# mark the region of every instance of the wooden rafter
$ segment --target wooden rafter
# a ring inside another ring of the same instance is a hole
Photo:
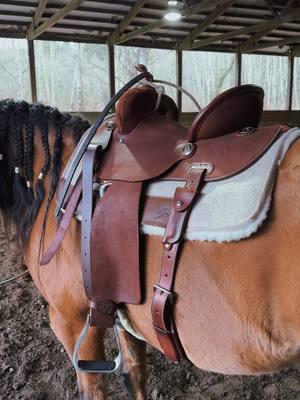
[[[87,0],[70,0],[67,5],[58,11],[46,21],[37,27],[35,28],[33,32],[28,32],[27,37],[30,41],[31,40],[35,39],[48,29],[54,25],[59,21],[62,19],[72,11],[77,8]]]
[[[296,46],[298,45],[294,46],[293,47],[291,51],[291,55],[298,57],[300,57],[300,46]]]
[[[264,31],[264,32],[269,31],[269,32],[274,29],[278,26],[278,18],[265,21],[252,25],[238,29],[208,38],[203,40],[195,41],[190,48],[193,49],[203,47],[213,43],[224,41],[238,36],[251,33],[256,32],[256,33]],[[287,16],[283,18],[284,22],[289,22],[294,19],[299,18],[300,14],[300,10],[298,9],[293,12]],[[251,51],[255,50],[255,44],[251,50]],[[243,47],[241,45],[240,49]]]
[[[300,36],[295,36],[289,38],[276,41],[270,41],[262,43],[257,44],[253,47],[252,51],[256,51],[261,50],[272,47],[277,47],[275,46],[281,47],[289,45],[296,43],[300,43]]]
[[[147,0],[137,0],[128,12],[126,16],[124,17],[120,23],[112,33],[109,38],[109,44],[112,45],[119,42],[120,40],[121,35],[126,29],[130,24],[135,17],[143,7]]]
[[[155,29],[159,29],[161,27],[166,25],[170,25],[170,22],[163,18],[162,19],[146,25],[138,29],[136,29],[129,33],[121,35],[119,41],[115,42],[115,44],[119,44],[144,34]],[[228,0],[203,0],[202,2],[186,9],[182,13],[182,17],[187,17],[198,13],[198,12],[210,10],[217,6],[221,4],[228,3]]]
[[[294,18],[295,18],[294,14],[299,15],[298,10],[293,10],[295,11],[288,14],[286,14],[286,8],[285,8],[282,13],[281,15],[277,15],[275,19],[276,20],[277,18],[278,22],[278,23],[265,29],[263,29],[257,32],[253,35],[240,46],[239,49],[240,52],[244,52],[253,51],[253,49],[258,41],[269,33],[273,30],[277,29],[278,27],[286,22],[288,22]]]
[[[239,47],[239,51],[242,52],[247,52],[252,50],[255,45],[258,41],[260,39],[265,36],[269,33],[275,29],[277,29],[281,24],[282,26],[283,22],[278,20],[278,21],[277,25],[276,23],[265,29],[260,30],[262,31],[257,32],[248,39]]]
[[[232,0],[228,2],[220,5],[213,11],[191,32],[178,44],[178,50],[182,51],[187,49],[191,46],[193,41],[200,33],[204,32],[207,27],[216,21],[216,19],[222,15],[227,9],[231,7],[235,0]]]
[[[275,18],[279,15],[278,14],[275,9],[272,3],[272,0],[264,0],[265,2],[265,3],[270,10],[272,14]]]
[[[296,5],[296,0],[288,0],[281,14],[283,16],[289,13],[291,8]]]
[[[32,21],[29,27],[27,32],[27,36],[29,36],[33,34],[36,27],[38,27],[39,24],[43,14],[46,8],[48,0],[39,0],[39,2],[34,15],[32,19]]]

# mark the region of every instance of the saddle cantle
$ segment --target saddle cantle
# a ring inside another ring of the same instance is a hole
[[[263,108],[263,104],[264,92],[262,88],[254,85],[242,85],[227,90],[219,95],[210,102],[208,106],[201,111],[194,120],[188,133],[187,140],[192,141],[212,138],[225,135],[229,133],[234,132],[246,127],[250,127],[257,128],[260,121]]]
[[[186,224],[193,205],[197,200],[202,187],[207,181],[225,179],[244,170],[258,160],[286,128],[280,125],[257,129],[262,111],[263,89],[252,85],[244,85],[227,91],[217,97],[203,110],[198,114],[189,130],[183,127],[174,120],[156,112],[157,96],[153,89],[146,87],[131,89],[121,97],[116,109],[115,128],[113,119],[105,125],[96,134],[100,137],[109,135],[106,151],[102,152],[96,136],[90,144],[83,158],[82,169],[82,179],[78,180],[70,197],[62,223],[64,232],[74,211],[74,207],[82,188],[82,254],[83,282],[90,306],[89,322],[92,326],[113,326],[116,306],[121,303],[139,304],[142,300],[140,265],[139,224],[144,212],[141,194],[146,185],[156,179],[185,181],[185,185],[176,189],[165,229],[162,254],[162,268],[160,282],[154,286],[154,294],[152,308],[153,325],[162,348],[168,358],[176,362],[184,355],[173,318],[173,289],[178,255]],[[95,180],[107,188],[93,210],[93,184]],[[58,249],[64,233],[57,240],[53,248]],[[252,129],[243,130],[246,126]]]

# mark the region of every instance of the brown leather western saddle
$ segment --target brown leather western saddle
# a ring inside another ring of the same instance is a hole
[[[141,195],[146,185],[156,179],[184,181],[185,185],[176,189],[169,214],[165,220],[165,234],[162,241],[162,263],[160,279],[154,286],[152,309],[153,326],[165,355],[176,363],[184,354],[176,329],[173,313],[175,304],[173,290],[177,261],[183,236],[190,212],[205,182],[224,179],[239,173],[257,161],[286,128],[278,125],[265,128],[258,128],[262,111],[264,91],[255,85],[246,85],[230,89],[218,96],[198,114],[189,130],[179,125],[173,103],[165,99],[165,109],[157,110],[170,115],[162,115],[154,110],[158,96],[152,87],[146,85],[127,91],[119,100],[116,110],[116,116],[103,123],[88,145],[82,160],[82,166],[64,201],[66,208],[55,239],[41,262],[46,263],[52,258],[59,246],[79,200],[82,195],[82,262],[84,289],[89,300],[90,310],[87,325],[76,346],[74,362],[77,368],[91,372],[111,372],[117,368],[120,358],[114,362],[78,361],[77,350],[89,326],[112,327],[115,322],[116,306],[123,303],[140,304],[143,300],[141,285],[141,263],[139,226],[142,219],[152,222],[160,206],[149,197],[144,202]],[[93,202],[93,186],[97,182],[102,189],[102,197]]]

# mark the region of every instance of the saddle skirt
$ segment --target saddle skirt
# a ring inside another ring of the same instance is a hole
[[[243,172],[237,175],[218,182],[208,182],[203,188],[200,197],[194,205],[183,237],[188,240],[213,241],[221,242],[236,241],[247,238],[256,232],[267,218],[277,174],[277,169],[289,148],[300,136],[300,128],[293,128],[280,137],[257,162]],[[168,218],[170,214],[171,202],[177,187],[184,186],[181,181],[155,181],[154,183],[150,183],[145,194],[145,200],[146,204],[143,218],[140,229],[143,234],[163,236]]]

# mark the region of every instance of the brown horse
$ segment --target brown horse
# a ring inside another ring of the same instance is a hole
[[[272,208],[268,221],[260,231],[249,239],[225,244],[210,242],[185,242],[180,257],[176,278],[175,291],[177,295],[175,317],[179,335],[187,356],[196,367],[227,374],[257,374],[272,373],[300,360],[300,293],[299,289],[300,277],[300,214],[298,206],[300,202],[300,142],[295,142],[279,169]],[[37,286],[49,304],[51,326],[71,358],[74,345],[85,323],[88,306],[82,283],[80,256],[80,225],[76,220],[72,221],[60,251],[48,266],[39,266],[41,243],[47,248],[55,233],[57,223],[54,216],[55,201],[54,196],[60,172],[67,162],[81,134],[86,128],[86,123],[69,115],[62,115],[56,110],[40,105],[2,101],[0,107],[0,205],[7,229],[14,223],[24,250],[24,259]],[[159,349],[159,345],[152,327],[151,312],[152,287],[159,277],[162,252],[160,238],[144,236],[145,302],[138,306],[127,306],[130,319],[139,333],[143,335],[148,343]],[[145,399],[145,345],[124,332],[120,332],[120,337],[123,354],[124,370],[132,385],[132,391],[134,399]],[[81,398],[87,400],[105,399],[105,377],[97,374],[77,373]],[[92,328],[78,355],[84,359],[101,359],[104,353],[103,340],[104,331]]]

